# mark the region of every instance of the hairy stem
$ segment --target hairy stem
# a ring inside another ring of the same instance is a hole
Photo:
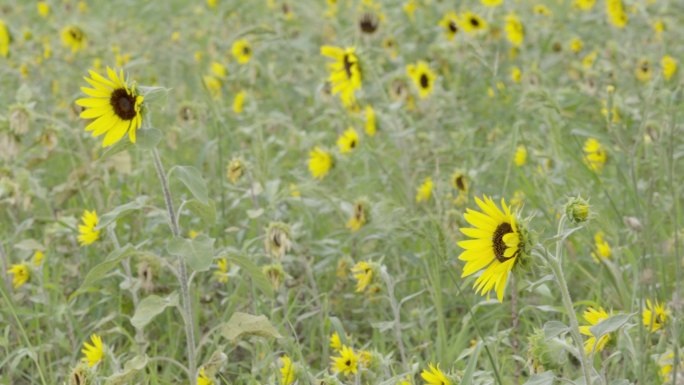
[[[186,341],[187,345],[188,366],[191,384],[195,384],[195,376],[197,367],[195,349],[194,322],[191,306],[191,299],[189,289],[189,282],[186,262],[183,258],[179,256],[178,261],[179,266],[178,271],[178,277],[181,289],[182,304],[182,314],[185,326]],[[157,150],[153,149],[153,155],[155,166],[162,188],[166,206],[169,217],[169,225],[174,237],[180,237],[180,232],[174,209],[167,178]]]

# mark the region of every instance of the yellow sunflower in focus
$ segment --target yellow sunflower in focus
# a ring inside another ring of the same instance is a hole
[[[327,64],[327,68],[330,75],[328,79],[332,87],[332,94],[335,95],[339,94],[342,102],[345,107],[350,108],[354,107],[356,103],[355,95],[355,91],[361,89],[362,81],[361,70],[359,64],[359,59],[355,53],[355,47],[342,48],[330,46],[322,46],[320,52],[324,56],[334,59],[334,62]]]
[[[589,325],[580,326],[580,333],[590,337],[585,341],[584,346],[585,353],[589,354],[595,351],[597,352],[603,350],[605,346],[610,340],[610,335],[606,334],[600,337],[597,343],[596,337],[591,332],[590,328],[593,326],[610,317],[610,314],[601,307],[597,309],[590,307],[585,310],[583,317],[584,319]]]
[[[99,238],[100,231],[95,229],[98,224],[98,218],[97,214],[95,210],[91,211],[85,210],[82,216],[82,225],[79,225],[79,232],[78,241],[81,246],[86,246],[91,244],[98,240]]]
[[[519,224],[515,214],[511,211],[502,198],[501,205],[503,212],[491,198],[484,195],[483,199],[475,198],[477,205],[481,208],[481,212],[470,209],[464,214],[465,220],[474,227],[466,228],[459,228],[461,232],[472,239],[457,242],[459,246],[464,249],[458,258],[466,263],[463,269],[462,277],[466,277],[484,269],[482,273],[477,279],[474,285],[476,291],[483,295],[495,289],[499,302],[502,302],[506,284],[509,274],[518,262],[527,255],[528,241],[527,233]]]
[[[86,35],[79,27],[72,25],[62,28],[61,35],[61,39],[63,43],[66,47],[70,48],[73,53],[77,52],[85,48],[87,41]]]
[[[646,307],[643,311],[643,324],[649,331],[654,332],[658,331],[666,324],[669,317],[670,313],[669,309],[666,309],[665,305],[661,304],[658,301],[652,302],[649,300],[646,301]]]
[[[338,138],[337,143],[340,153],[344,154],[352,152],[359,144],[359,137],[357,132],[354,128],[350,127]]]
[[[245,39],[241,39],[234,42],[232,46],[232,53],[236,60],[241,64],[245,64],[249,62],[251,58],[252,54],[252,49],[250,43]]]
[[[82,87],[81,89],[88,97],[76,100],[76,104],[86,108],[79,116],[84,119],[93,119],[91,123],[86,126],[85,130],[92,133],[94,137],[105,135],[102,146],[107,147],[117,143],[127,133],[131,143],[136,143],[136,133],[142,123],[142,105],[144,97],[136,92],[135,83],[130,84],[126,82],[122,69],[118,74],[112,69],[107,67],[108,79],[93,71],[88,71],[91,78],[85,77],[85,79],[93,88]]]
[[[317,179],[323,179],[327,174],[332,167],[334,163],[333,159],[330,153],[329,153],[317,146],[309,153],[308,167],[313,177]]]
[[[451,385],[451,382],[441,370],[439,369],[439,365],[435,366],[431,363],[428,365],[429,369],[424,369],[421,373],[421,377],[427,385]]]
[[[23,264],[15,264],[10,267],[7,271],[8,274],[12,274],[12,286],[16,289],[24,285],[29,280],[30,276],[30,272],[27,264],[21,263]]]
[[[458,23],[458,16],[456,12],[450,11],[440,20],[439,25],[443,28],[448,40],[453,40],[457,34],[459,30]]]
[[[91,334],[91,340],[92,344],[84,341],[84,348],[81,350],[85,357],[82,359],[87,362],[89,367],[92,367],[103,360],[105,354],[104,351],[104,346],[101,337],[95,334]]]
[[[467,11],[462,14],[460,18],[460,26],[466,33],[471,34],[476,34],[487,29],[487,22],[478,15],[472,12]]]
[[[411,64],[407,65],[406,70],[407,74],[412,80],[418,90],[420,98],[427,98],[432,92],[434,88],[434,84],[436,77],[435,73],[430,68],[427,62],[423,61],[420,61],[415,64]]]
[[[341,373],[347,375],[356,374],[358,370],[358,356],[354,352],[352,348],[347,346],[343,346],[339,352],[340,356],[336,357],[331,357],[333,370],[338,373]]]

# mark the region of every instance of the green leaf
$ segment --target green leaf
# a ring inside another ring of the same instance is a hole
[[[156,295],[151,295],[143,299],[138,305],[133,316],[130,321],[133,326],[137,329],[142,329],[153,320],[153,318],[160,314],[168,307],[177,306],[178,304],[178,294],[174,292],[163,298]]]
[[[200,171],[191,166],[173,166],[168,173],[169,177],[174,173],[182,183],[190,190],[192,194],[197,200],[206,205],[209,200],[206,183],[202,177]]]
[[[154,149],[161,140],[163,136],[160,130],[153,128],[137,130],[137,135],[136,146],[144,150],[150,150]]]
[[[208,204],[204,204],[197,200],[193,199],[185,203],[186,207],[192,212],[200,218],[202,223],[208,225],[212,225],[216,223],[216,205],[213,200],[209,200]]]
[[[236,342],[240,337],[253,335],[257,336],[275,338],[283,338],[264,315],[257,316],[239,312],[235,312],[227,322],[221,325],[221,335],[232,342]]]
[[[477,361],[479,357],[482,345],[481,343],[478,343],[475,349],[472,353],[469,359],[462,378],[461,385],[471,385],[472,383],[474,372],[476,367]]]
[[[527,382],[524,383],[524,385],[551,385],[555,382],[555,377],[554,373],[550,371],[547,371],[542,373],[536,374],[530,377]]]
[[[123,247],[115,250],[106,257],[104,261],[92,268],[86,275],[81,285],[75,292],[70,295],[69,300],[70,301],[78,295],[84,292],[91,287],[95,285],[95,283],[101,280],[124,259],[135,252],[135,249],[132,245],[128,244]]]
[[[590,332],[598,339],[604,335],[614,331],[626,324],[635,313],[630,314],[618,314],[610,317],[589,328]]]
[[[147,196],[140,196],[133,201],[119,206],[115,208],[109,212],[103,215],[99,218],[99,222],[95,229],[99,230],[104,228],[108,225],[116,221],[117,219],[131,211],[139,210],[145,206],[147,200]]]
[[[17,249],[24,250],[32,251],[35,250],[44,250],[44,246],[34,239],[26,239],[21,241],[14,244],[13,247]]]
[[[184,259],[193,270],[199,272],[208,270],[211,266],[214,254],[213,246],[215,241],[216,240],[203,234],[202,234],[191,240],[183,238],[174,238],[170,240],[167,246],[167,250],[170,254],[184,258]]]
[[[141,356],[136,356],[131,359],[125,363],[122,371],[118,373],[114,374],[109,377],[105,378],[105,385],[124,385],[130,383],[135,375],[140,371],[144,369],[148,362],[148,357],[145,355]]]
[[[545,323],[543,327],[545,338],[548,339],[554,338],[569,330],[568,326],[559,321],[550,321]]]
[[[239,255],[232,255],[225,257],[230,261],[238,265],[251,277],[254,284],[259,290],[270,297],[274,295],[272,286],[270,282],[266,276],[258,266],[248,259],[243,256]]]

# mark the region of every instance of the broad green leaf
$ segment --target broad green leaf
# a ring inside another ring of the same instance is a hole
[[[230,261],[240,266],[243,271],[244,271],[251,277],[254,284],[257,288],[265,294],[271,297],[273,296],[273,289],[271,284],[266,275],[262,272],[261,268],[248,259],[240,255],[233,255],[225,257]]]
[[[206,183],[202,177],[200,171],[191,166],[173,166],[168,173],[170,179],[171,174],[176,175],[179,180],[189,189],[194,197],[203,204],[208,204],[209,199],[207,189]]]
[[[135,248],[132,245],[128,244],[116,250],[115,250],[106,257],[104,261],[92,268],[86,275],[81,285],[69,298],[69,302],[78,295],[84,292],[101,280],[124,259],[135,252]]]
[[[26,239],[14,244],[13,247],[17,249],[24,250],[32,251],[35,250],[44,250],[44,248],[39,242],[34,239]]]
[[[235,312],[227,322],[221,325],[221,335],[232,342],[236,342],[241,336],[258,336],[276,338],[283,338],[264,315],[257,316],[239,312]]]
[[[591,327],[590,331],[597,339],[604,335],[612,332],[618,329],[627,323],[634,314],[620,314],[614,315],[606,319]]]
[[[199,272],[208,270],[211,266],[214,254],[214,250],[213,247],[215,240],[203,234],[202,234],[193,239],[177,238],[171,239],[167,246],[167,251],[171,254],[177,256],[182,257],[193,270]]]
[[[148,128],[148,129],[137,130],[137,138],[135,146],[138,148],[145,150],[150,150],[154,149],[163,138],[162,132],[155,128]]]
[[[213,200],[209,200],[208,204],[204,204],[197,200],[193,199],[192,200],[185,202],[185,206],[192,212],[200,218],[203,224],[208,225],[212,225],[216,223],[216,205]]]
[[[147,196],[139,196],[135,200],[115,208],[109,212],[103,215],[99,218],[99,222],[95,229],[99,230],[104,228],[108,225],[116,221],[117,219],[131,211],[139,210],[144,207],[147,201]]]
[[[527,382],[524,383],[524,385],[551,385],[555,382],[555,377],[554,373],[550,371],[547,371],[542,373],[536,374],[530,377]]]
[[[569,330],[568,326],[559,321],[549,321],[544,324],[543,328],[545,337],[547,339],[554,338]]]
[[[142,329],[153,320],[153,318],[160,314],[168,307],[177,306],[178,304],[178,296],[175,292],[163,298],[156,295],[151,295],[143,299],[138,305],[133,316],[130,321],[133,326],[137,329]]]
[[[462,380],[460,384],[463,385],[471,385],[473,381],[473,375],[476,368],[477,361],[479,357],[482,345],[481,343],[478,343],[475,349],[472,353],[469,359],[464,372]]]
[[[144,369],[148,362],[148,357],[145,355],[141,356],[136,356],[131,359],[125,363],[122,371],[118,373],[114,374],[110,376],[105,379],[105,385],[124,385],[130,383],[135,375],[140,371]]]

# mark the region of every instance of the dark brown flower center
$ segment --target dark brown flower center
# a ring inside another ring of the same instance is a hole
[[[480,21],[476,18],[472,17],[471,19],[470,17],[470,23],[473,27],[477,27],[476,28],[480,26]]]
[[[456,33],[458,30],[457,24],[452,20],[450,20],[448,26],[449,31],[453,32],[451,33]]]
[[[125,120],[131,120],[136,117],[137,113],[135,107],[136,100],[135,96],[130,94],[124,89],[120,88],[113,91],[110,99],[110,103],[115,113],[120,119]]]
[[[466,190],[465,183],[463,175],[457,175],[455,179],[455,183],[458,189],[462,191],[464,191]]]
[[[427,75],[428,74],[422,73],[419,79],[421,88],[425,89],[429,88],[429,79]]]
[[[374,15],[370,13],[366,13],[360,18],[359,24],[361,31],[368,34],[372,34],[377,30],[378,26],[378,21]]]
[[[351,366],[351,359],[350,361],[349,359],[345,361],[345,365],[347,366]]]
[[[352,74],[351,70],[354,64],[351,60],[351,58],[349,54],[345,54],[343,58],[343,61],[344,69],[348,79],[352,79]]]
[[[515,253],[512,257],[505,257],[504,252],[506,251],[507,247],[503,239],[506,234],[513,233],[513,229],[510,223],[505,222],[498,225],[492,237],[492,240],[495,257],[502,263],[506,261],[511,258],[515,257]]]

